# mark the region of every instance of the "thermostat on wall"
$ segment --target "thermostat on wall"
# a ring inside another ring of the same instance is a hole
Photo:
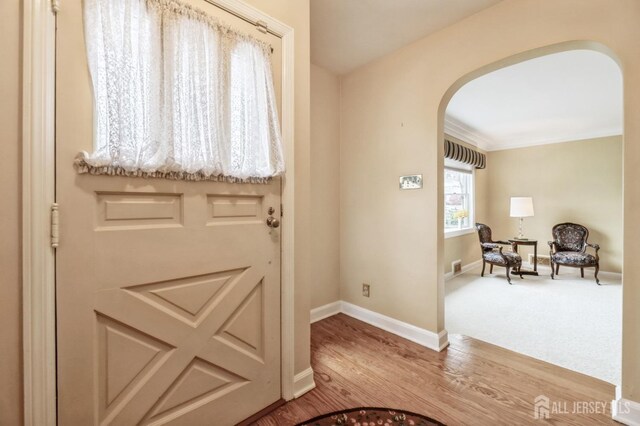
[[[399,186],[401,190],[420,189],[423,187],[423,178],[421,174],[419,175],[413,175],[401,176],[399,179]]]

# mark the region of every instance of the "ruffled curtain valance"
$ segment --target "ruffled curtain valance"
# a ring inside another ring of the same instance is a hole
[[[248,35],[237,32],[203,12],[175,0],[85,0],[85,29],[89,65],[93,83],[95,132],[94,153],[81,152],[75,162],[79,173],[106,174],[196,180],[219,180],[235,182],[264,182],[284,172],[284,161],[271,64],[271,50],[269,45]]]

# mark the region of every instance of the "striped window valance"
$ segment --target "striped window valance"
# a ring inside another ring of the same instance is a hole
[[[486,166],[486,155],[466,147],[446,139],[445,140],[445,158],[472,165],[477,169],[484,169]]]

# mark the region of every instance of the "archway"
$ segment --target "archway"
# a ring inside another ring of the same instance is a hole
[[[519,53],[480,68],[471,72],[456,80],[447,90],[440,103],[438,111],[438,126],[439,144],[443,145],[445,113],[452,98],[464,85],[480,77],[495,71],[530,60],[556,53],[566,52],[574,50],[592,50],[606,55],[615,62],[622,73],[620,62],[614,53],[607,47],[599,43],[587,41],[573,41],[546,46]],[[443,149],[440,145],[439,149],[438,172],[438,207],[439,215],[444,215],[444,163],[441,151]],[[439,280],[438,287],[438,322],[442,326],[438,329],[446,329],[445,318],[445,292],[444,280]],[[444,269],[444,217],[439,217],[438,226],[439,236],[438,240],[439,266],[441,273]],[[622,139],[624,157],[624,133]],[[622,227],[624,232],[625,226],[623,221]],[[615,319],[621,322],[622,318]]]

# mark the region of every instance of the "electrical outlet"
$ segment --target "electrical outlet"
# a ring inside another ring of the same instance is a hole
[[[370,285],[365,283],[363,283],[362,288],[362,295],[365,297],[370,297]]]
[[[461,260],[457,260],[453,262],[452,263],[452,268],[453,274],[457,274],[461,272],[462,266]]]

